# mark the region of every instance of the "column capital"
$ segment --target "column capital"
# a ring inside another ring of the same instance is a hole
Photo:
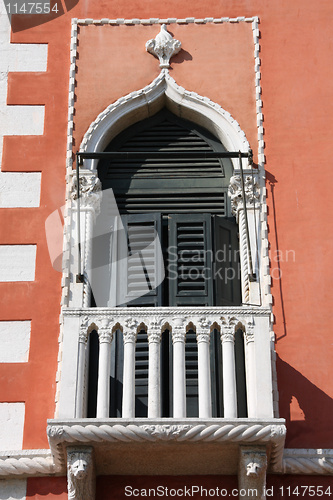
[[[124,344],[129,343],[135,343],[137,338],[137,331],[135,330],[125,329],[124,327],[123,332],[123,340]]]
[[[223,343],[228,342],[234,343],[235,339],[235,333],[230,327],[227,329],[223,329],[223,331],[221,331],[221,340]]]
[[[81,319],[79,335],[79,343],[84,344],[86,345],[87,343],[88,338],[89,318],[90,317],[86,316]]]
[[[238,322],[237,318],[233,317],[221,317],[222,322],[221,333],[221,341],[224,342],[234,342],[235,338],[235,328]]]
[[[101,182],[96,173],[91,171],[87,170],[80,169],[79,185],[80,189],[80,206],[82,210],[91,209],[96,215],[99,213],[102,194]],[[78,197],[77,183],[76,172],[74,172],[73,177],[71,195],[72,200],[76,201]]]
[[[246,330],[244,334],[245,339],[246,343],[247,344],[248,344],[255,341],[254,332],[254,322],[252,318],[246,322]]]
[[[210,330],[208,329],[198,329],[196,333],[196,335],[197,343],[210,343]]]
[[[241,175],[237,174],[231,177],[230,182],[228,189],[228,195],[231,200],[231,207],[233,215],[237,215],[239,210],[244,209],[244,205],[241,182]],[[244,174],[244,181],[245,201],[248,209],[254,206],[255,202],[259,200],[260,190],[258,181],[255,176],[249,175]]]
[[[161,341],[162,334],[161,333],[160,329],[153,329],[149,328],[147,332],[148,342],[150,344],[154,343],[158,343],[158,345]]]
[[[100,345],[102,343],[111,343],[113,336],[112,327],[114,323],[115,322],[111,319],[103,319],[100,324],[98,328],[98,333]]]
[[[185,324],[186,322],[186,318],[184,317],[173,317],[170,322],[172,329],[172,339],[173,343],[178,342],[185,342],[186,332]]]

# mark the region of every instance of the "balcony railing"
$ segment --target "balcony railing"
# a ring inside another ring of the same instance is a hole
[[[109,418],[110,396],[110,357],[112,340],[116,331],[121,330],[124,344],[122,404],[122,419],[135,418],[135,360],[136,338],[138,331],[146,331],[148,343],[148,418],[161,419],[161,376],[160,353],[162,332],[168,330],[172,340],[172,348],[173,408],[171,414],[172,418],[186,418],[186,380],[185,351],[186,333],[190,330],[195,333],[197,344],[198,405],[200,418],[212,419],[210,338],[213,330],[221,339],[222,360],[223,418],[237,418],[237,393],[235,351],[234,347],[235,333],[241,329],[243,333],[244,342],[247,413],[248,418],[273,418],[273,412],[271,353],[272,347],[269,328],[270,310],[250,307],[154,308],[147,308],[66,308],[64,312],[61,381],[58,414],[60,418],[82,418],[86,417],[87,374],[89,359],[89,336],[93,330],[98,333],[99,349],[97,396],[97,407],[96,418]]]

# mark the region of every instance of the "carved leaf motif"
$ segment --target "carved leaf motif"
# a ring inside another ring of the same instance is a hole
[[[153,425],[151,426],[143,426],[144,430],[159,439],[164,440],[168,440],[177,439],[180,435],[188,430],[193,426],[189,425]]]

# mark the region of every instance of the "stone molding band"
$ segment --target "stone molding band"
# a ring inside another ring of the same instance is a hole
[[[57,471],[50,450],[24,450],[22,451],[10,451],[0,454],[0,478],[14,476],[34,476],[53,475]]]
[[[34,477],[49,475],[65,475],[66,473],[64,466],[56,467],[53,459],[50,450],[25,450],[21,451],[10,451],[0,454],[0,478],[18,477],[20,476],[25,477],[29,476]],[[285,449],[283,455],[282,466],[280,470],[271,470],[270,472],[279,474],[308,475],[333,475],[333,449],[324,450],[308,449]],[[156,440],[153,435],[155,431],[160,435],[159,440],[177,439],[175,435],[178,431],[172,428],[177,426],[171,425],[161,433],[156,429],[152,429],[146,434],[150,435],[149,440]],[[198,431],[197,436],[202,435],[202,430]],[[209,434],[206,434],[206,440],[208,441]]]

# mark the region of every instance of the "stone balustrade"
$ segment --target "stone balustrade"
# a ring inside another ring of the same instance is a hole
[[[160,353],[162,332],[168,330],[172,338],[173,360],[172,366],[173,374],[173,418],[186,418],[186,388],[185,349],[186,333],[190,330],[196,334],[198,359],[198,396],[199,418],[212,419],[210,348],[210,337],[213,330],[219,334],[222,345],[222,366],[224,418],[237,418],[237,402],[235,352],[234,348],[235,332],[239,329],[243,330],[244,342],[247,403],[247,413],[249,418],[273,418],[271,354],[272,345],[269,328],[270,311],[266,309],[246,307],[224,307],[182,308],[161,307],[157,308],[82,308],[64,309],[63,352],[59,408],[59,416],[67,418],[81,418],[85,416],[85,401],[87,386],[88,339],[91,332],[96,330],[99,340],[99,354],[97,396],[97,418],[108,418],[110,402],[110,355],[113,336],[118,329],[122,332],[124,346],[123,377],[122,418],[135,418],[135,352],[137,332],[145,330],[147,334],[149,359],[148,368],[148,418],[161,418],[161,397],[160,380],[161,376]]]

